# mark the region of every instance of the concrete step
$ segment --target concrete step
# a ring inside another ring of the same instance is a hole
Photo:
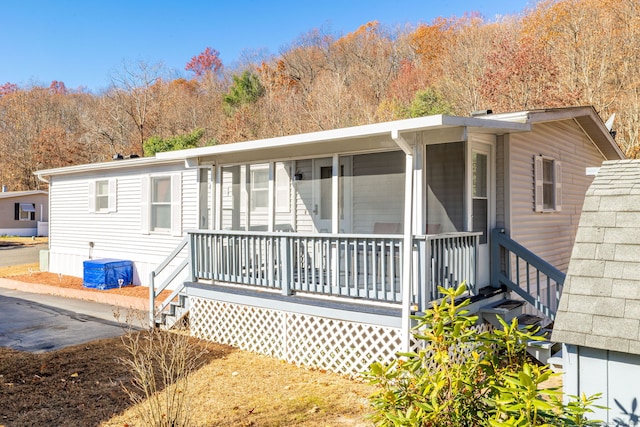
[[[563,354],[561,348],[558,352],[554,353],[552,357],[549,358],[547,362],[549,365],[552,371],[556,373],[562,373],[563,371]]]
[[[537,360],[544,365],[550,364],[549,360],[556,354],[561,350],[561,344],[550,341],[536,341],[532,340],[527,342],[527,352],[533,357]]]
[[[522,314],[522,310],[524,303],[523,301],[508,299],[504,299],[484,306],[479,310],[480,314],[485,321],[497,328],[502,328],[502,326],[498,320],[498,316],[504,320],[508,324],[510,324],[513,318],[520,317]]]

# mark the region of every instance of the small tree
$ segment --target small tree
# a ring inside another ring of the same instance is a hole
[[[247,70],[239,76],[235,75],[233,77],[233,83],[228,93],[224,97],[224,102],[227,107],[232,109],[245,104],[249,104],[255,102],[264,94],[265,90],[258,75]]]
[[[559,397],[561,392],[553,388],[545,388],[540,385],[553,375],[548,366],[537,366],[529,363],[526,354],[526,341],[537,339],[531,327],[520,329],[515,318],[510,325],[500,319],[503,329],[480,331],[476,325],[478,316],[470,316],[465,307],[471,302],[467,299],[458,302],[466,287],[462,285],[456,289],[439,289],[445,297],[422,316],[416,316],[417,325],[412,335],[421,343],[420,351],[400,354],[400,358],[387,365],[374,363],[366,375],[372,383],[379,385],[379,391],[370,399],[374,410],[372,418],[380,426],[488,426],[497,427],[520,426],[577,426],[600,425],[596,422],[587,421],[584,416],[597,396],[577,399],[565,406]]]
[[[201,140],[204,134],[204,129],[197,129],[190,133],[185,135],[180,135],[173,137],[164,139],[156,136],[147,139],[143,145],[144,151],[144,155],[148,157],[154,155],[159,152],[164,152],[198,147]]]

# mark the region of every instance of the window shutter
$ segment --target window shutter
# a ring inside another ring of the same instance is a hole
[[[543,157],[537,154],[534,158],[534,208],[535,212],[543,212],[544,208],[543,199]]]
[[[562,180],[561,161],[556,160],[554,163],[555,172],[554,170],[555,198],[555,211],[561,211],[562,199]]]
[[[95,197],[96,187],[96,181],[89,181],[88,186],[88,211],[90,212],[94,212],[96,211],[95,207],[96,203]]]
[[[35,220],[35,207],[36,207],[35,203],[32,203],[32,205],[34,209],[31,213],[30,211],[30,220],[33,221]]]
[[[150,176],[142,176],[141,179],[141,232],[144,234],[149,234],[150,230]]]
[[[173,236],[182,236],[182,208],[181,201],[182,203],[181,173],[176,173],[171,176],[171,232]]]
[[[117,212],[117,201],[116,197],[117,193],[117,182],[115,178],[113,178],[108,180],[108,212]]]
[[[19,221],[20,219],[20,204],[18,203],[14,203],[14,220]]]

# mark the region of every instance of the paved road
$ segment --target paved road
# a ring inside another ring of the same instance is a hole
[[[19,265],[39,262],[39,256],[40,250],[47,249],[48,244],[37,244],[39,245],[27,246],[0,246],[0,267]]]
[[[0,347],[7,347],[23,351],[38,353],[54,350],[96,339],[118,336],[124,333],[124,327],[115,321],[112,306],[98,303],[46,295],[34,294],[0,288]]]

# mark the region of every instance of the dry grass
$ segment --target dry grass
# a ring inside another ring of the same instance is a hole
[[[367,398],[375,390],[370,385],[328,372],[303,368],[268,357],[238,350],[216,343],[200,343],[207,346],[209,355],[202,367],[190,376],[188,394],[191,418],[194,426],[238,426],[251,427],[274,426],[369,426],[366,416],[369,410]],[[87,425],[117,427],[141,425],[137,410],[123,392],[120,384],[131,380],[131,375],[118,359],[127,355],[120,338],[101,340],[48,353],[30,354],[0,348],[0,426],[48,425],[65,426]],[[82,288],[82,280],[75,277],[39,272],[37,263],[21,266],[0,268],[0,276],[22,281],[62,287]],[[147,298],[148,288],[137,286],[96,292],[110,292]]]

